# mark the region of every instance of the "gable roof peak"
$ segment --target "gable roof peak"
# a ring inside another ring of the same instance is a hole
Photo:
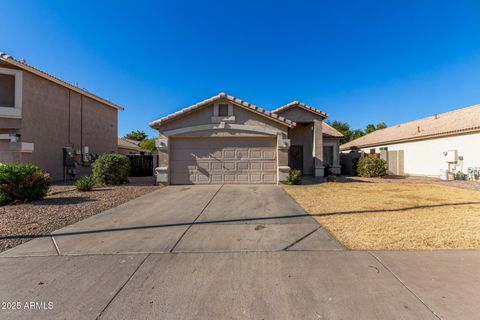
[[[197,109],[207,105],[221,98],[223,98],[237,105],[246,109],[257,113],[289,127],[294,127],[296,123],[279,115],[272,112],[267,111],[252,104],[244,101],[233,96],[227,94],[221,91],[219,94],[190,106],[168,115],[153,122],[149,123],[149,126],[153,128],[157,128],[168,121],[172,120],[177,117],[191,112]]]
[[[295,100],[272,111],[272,113],[276,113],[277,114],[285,111],[293,107],[297,106],[307,111],[309,111],[320,116],[324,118],[324,119],[328,117],[328,114],[320,110],[310,106],[297,100]]]

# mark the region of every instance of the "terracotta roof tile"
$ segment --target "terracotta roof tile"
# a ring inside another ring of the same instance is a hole
[[[124,138],[118,138],[118,140],[117,144],[118,148],[122,148],[124,149],[140,151],[145,152],[150,152],[147,150],[142,149],[139,145],[139,142]]]
[[[305,104],[298,101],[293,101],[272,111],[272,113],[280,113],[289,109],[296,106],[311,112],[325,118],[329,117],[327,116],[329,115],[317,109]]]
[[[285,125],[289,127],[295,126],[294,122],[271,112],[265,110],[254,105],[232,96],[222,92],[217,95],[185,108],[176,112],[154,121],[149,124],[151,127],[156,128],[169,121],[179,116],[184,115],[197,109],[207,105],[219,99],[225,99],[235,104],[251,110],[256,112],[268,118],[270,118]]]
[[[380,145],[410,141],[426,139],[432,137],[456,135],[468,132],[480,132],[480,104],[469,107],[435,115],[425,118],[376,131],[342,145],[340,150],[347,150],[353,148],[359,148]]]
[[[342,138],[343,136],[344,135],[327,123],[326,122],[322,122],[322,133],[327,136],[338,138]]]

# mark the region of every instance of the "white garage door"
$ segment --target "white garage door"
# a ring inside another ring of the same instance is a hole
[[[272,138],[175,138],[171,140],[170,161],[170,184],[208,184],[275,183],[276,179],[276,140]]]

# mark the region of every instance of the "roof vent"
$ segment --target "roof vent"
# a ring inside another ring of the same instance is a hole
[[[420,127],[421,126],[417,126],[417,132],[420,133],[421,132]]]
[[[438,119],[438,114],[434,114],[434,119]]]

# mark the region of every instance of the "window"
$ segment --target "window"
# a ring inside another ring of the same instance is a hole
[[[228,104],[219,104],[218,109],[218,116],[221,117],[228,117],[229,113],[228,115]]]
[[[213,106],[213,115],[211,118],[212,123],[220,123],[224,122],[233,123],[235,122],[235,117],[233,113],[234,111],[233,105],[229,103],[226,103],[222,101],[223,102],[217,103],[216,102]]]
[[[21,118],[22,98],[23,74],[21,70],[0,67],[0,118]]]
[[[334,147],[332,146],[324,146],[323,149],[323,157],[324,163],[331,166],[333,165],[334,153]]]
[[[376,149],[375,148],[371,148],[373,149],[370,149],[370,154],[375,154],[376,153]]]
[[[380,151],[388,151],[388,147],[380,147]]]
[[[15,77],[14,75],[4,74],[0,74],[0,107],[4,107],[13,108],[15,107]]]

